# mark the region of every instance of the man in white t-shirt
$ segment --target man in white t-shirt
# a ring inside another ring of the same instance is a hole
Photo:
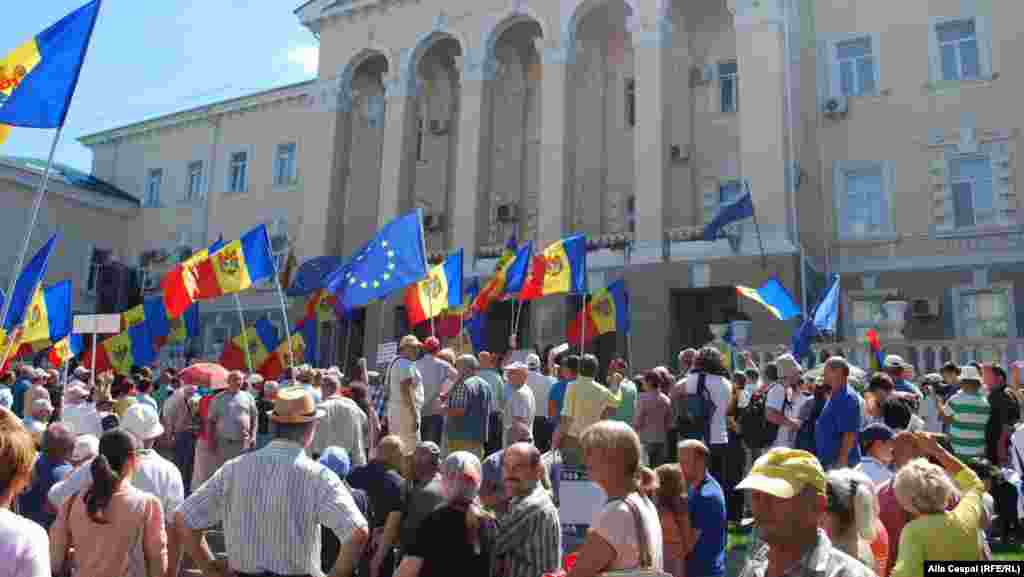
[[[766,420],[779,426],[776,438],[772,446],[793,448],[801,423],[797,418],[803,397],[796,388],[798,384],[802,370],[801,365],[789,354],[778,357],[775,364],[765,365],[764,378],[768,386],[765,405],[766,409]]]
[[[440,340],[432,336],[424,340],[422,346],[425,353],[415,364],[421,376],[424,392],[424,403],[422,411],[421,431],[420,435],[423,440],[441,444],[444,427],[444,415],[441,409],[441,394],[445,381],[458,379],[458,373],[452,365],[438,355],[441,351]]]
[[[398,358],[394,360],[389,369],[388,382],[389,389],[388,418],[392,434],[397,434],[402,440],[407,451],[410,455],[420,441],[420,426],[424,401],[424,389],[421,375],[415,362],[422,345],[417,336],[409,334],[400,339],[398,350]]]
[[[706,443],[710,451],[710,469],[715,479],[723,479],[725,472],[725,461],[728,450],[728,435],[726,417],[732,398],[732,385],[728,378],[721,376],[725,374],[720,351],[711,347],[705,347],[699,351],[692,373],[686,376],[685,391],[686,395],[693,395],[698,393],[700,378],[704,377],[704,386],[707,396],[714,405],[714,411],[711,417]]]

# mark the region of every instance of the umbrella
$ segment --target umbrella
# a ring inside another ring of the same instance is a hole
[[[225,388],[228,374],[228,370],[219,364],[215,363],[204,362],[194,364],[181,370],[178,376],[184,382],[190,384],[207,387],[211,389],[218,389]]]

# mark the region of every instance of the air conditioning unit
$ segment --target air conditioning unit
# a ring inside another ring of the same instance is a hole
[[[515,222],[519,220],[518,209],[518,205],[514,203],[508,203],[497,206],[497,220],[504,223]]]
[[[431,119],[429,122],[429,129],[432,134],[437,135],[442,135],[448,133],[448,121],[443,119]]]
[[[848,98],[845,96],[834,96],[826,99],[823,104],[823,112],[827,117],[835,118],[844,115],[848,112]]]
[[[425,230],[430,231],[438,231],[444,228],[444,214],[425,214],[423,221]]]
[[[911,314],[913,318],[936,318],[940,315],[939,306],[939,300],[936,298],[924,298],[920,299],[913,299],[911,302]]]

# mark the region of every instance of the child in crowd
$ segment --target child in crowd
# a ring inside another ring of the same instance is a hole
[[[658,511],[663,533],[663,553],[664,571],[675,577],[685,577],[685,557],[690,548],[686,540],[690,532],[690,523],[688,509],[686,486],[680,466],[675,463],[667,463],[656,468],[658,487],[654,501]]]

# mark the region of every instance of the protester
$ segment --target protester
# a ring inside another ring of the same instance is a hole
[[[194,411],[196,419],[198,433],[196,438],[191,485],[192,490],[196,489],[206,481],[217,469],[219,464],[216,432],[214,424],[210,418],[210,414],[218,396],[225,391],[226,383],[218,382],[216,388],[200,390],[200,398],[195,400]]]
[[[33,469],[36,458],[36,445],[30,434],[23,427],[14,413],[4,408],[0,408],[0,561],[0,574],[13,577],[45,577],[50,575],[51,567],[49,544],[46,531],[36,523],[19,515],[12,510],[17,499],[32,482]]]
[[[940,373],[942,375],[943,387],[940,393],[943,401],[946,402],[954,394],[959,390],[960,368],[956,363],[949,361],[941,368]]]
[[[489,385],[491,392],[492,405],[489,412],[488,438],[485,444],[485,453],[490,454],[502,447],[504,430],[502,422],[502,413],[505,401],[505,382],[501,373],[497,369],[498,360],[495,355],[487,351],[481,351],[478,356],[480,367],[478,375]]]
[[[584,430],[593,424],[612,416],[621,401],[621,395],[616,395],[595,380],[599,366],[598,359],[593,355],[585,353],[580,360],[578,378],[568,386],[564,401],[558,440],[553,445],[561,450],[564,464],[568,466],[578,466],[583,463],[581,439]]]
[[[454,452],[444,461],[441,472],[446,501],[445,505],[428,515],[419,529],[414,544],[407,553],[396,573],[396,577],[448,577],[454,575],[490,575],[496,527],[493,517],[481,508],[477,499],[481,481],[481,462],[474,456],[465,452]]]
[[[934,433],[942,433],[944,426],[942,415],[942,406],[944,401],[941,395],[941,390],[943,389],[942,376],[936,373],[930,373],[923,376],[921,387],[923,398],[921,404],[921,416],[924,422],[924,430]]]
[[[532,390],[527,385],[529,372],[526,363],[514,362],[505,367],[506,390],[505,403],[503,410],[503,424],[504,428],[503,443],[504,448],[511,445],[509,431],[514,424],[529,427],[532,432],[536,410],[536,405]]]
[[[692,549],[693,544],[689,542],[692,532],[689,514],[688,495],[685,478],[679,465],[675,463],[667,463],[656,467],[657,485],[655,499],[663,534],[663,543],[664,569],[674,577],[684,577],[686,573],[686,556]]]
[[[736,488],[751,491],[753,515],[758,528],[758,536],[765,543],[750,555],[740,573],[740,577],[760,577],[784,575],[824,575],[838,577],[867,577],[875,575],[874,571],[834,546],[818,524],[828,504],[826,475],[821,465],[813,455],[805,451],[776,447],[763,455],[755,462],[747,477]]]
[[[943,413],[945,422],[950,425],[949,434],[953,452],[959,458],[968,459],[972,457],[984,456],[986,447],[986,428],[991,409],[988,400],[981,390],[982,376],[976,367],[968,365],[961,368],[959,385],[961,389],[949,398]]]
[[[176,522],[190,556],[204,574],[222,574],[229,570],[241,574],[259,574],[270,572],[282,575],[317,575],[320,571],[321,524],[333,531],[343,544],[333,571],[338,575],[350,575],[369,537],[366,520],[337,476],[322,465],[306,457],[305,450],[311,443],[321,411],[317,410],[313,395],[301,386],[279,390],[271,418],[275,425],[275,439],[262,449],[228,462],[182,504],[176,514]],[[205,543],[204,530],[218,523],[222,523],[228,560],[214,559]]]
[[[29,406],[31,413],[29,417],[25,418],[24,425],[33,437],[39,446],[42,442],[42,437],[51,418],[54,412],[54,408],[48,397],[36,398]]]
[[[318,424],[317,431],[310,448],[312,455],[316,457],[322,454],[327,447],[334,446],[346,449],[354,467],[361,467],[367,463],[367,455],[366,434],[368,417],[353,400],[339,394],[340,380],[336,374],[328,374],[322,378],[323,402],[318,406],[325,414]]]
[[[863,401],[859,394],[848,384],[849,364],[841,357],[832,357],[825,363],[824,374],[824,381],[831,391],[831,395],[816,423],[815,432],[816,455],[825,469],[836,468],[855,467],[859,464],[861,455],[857,437],[861,429]]]
[[[551,419],[556,428],[560,421],[564,404],[564,399],[569,385],[578,378],[579,362],[579,356],[570,354],[565,356],[558,364],[559,372],[559,379],[552,386],[549,392],[547,410],[548,417]]]
[[[641,569],[663,570],[663,565],[662,531],[656,507],[639,491],[638,482],[641,450],[640,439],[629,425],[617,421],[603,420],[588,426],[579,438],[591,481],[601,487],[608,499],[606,505],[595,517],[569,577],[593,577],[602,572]],[[581,365],[581,376],[585,374]]]
[[[373,555],[367,566],[360,568],[370,575],[389,575],[394,569],[397,560],[394,553],[394,548],[399,542],[402,514],[407,508],[408,498],[405,479],[401,476],[405,466],[406,454],[415,451],[405,447],[402,439],[394,434],[380,439],[374,459],[362,467],[353,470],[349,476],[349,485],[367,492],[374,515],[372,530],[375,534]]]
[[[659,389],[659,377],[652,371],[648,371],[638,380],[641,390],[632,425],[637,432],[644,450],[644,462],[651,467],[656,468],[669,459],[669,449],[667,445],[667,434],[672,425],[671,400]]]
[[[209,425],[216,454],[216,459],[213,469],[215,470],[228,461],[251,449],[254,444],[257,427],[257,408],[255,400],[249,392],[242,390],[246,375],[240,371],[231,371],[227,379],[227,389],[218,395],[211,406],[209,413]]]
[[[83,386],[73,385],[65,389],[62,416],[61,420],[77,435],[89,434],[99,436],[102,432],[101,418],[93,403],[88,400],[89,393]]]
[[[12,388],[12,393],[13,399],[12,406],[12,410],[19,419],[24,418],[26,406],[25,402],[27,393],[32,386],[32,381],[35,371],[31,365],[25,364],[20,364],[17,370],[18,376]]]
[[[621,402],[610,419],[632,424],[635,413],[638,393],[636,384],[627,378],[628,366],[625,360],[621,358],[616,358],[611,361],[608,368],[607,387],[613,394],[621,397]]]
[[[678,457],[681,469],[688,486],[688,509],[692,533],[684,541],[689,547],[686,562],[686,577],[721,577],[725,572],[725,555],[727,524],[726,499],[720,484],[707,467],[712,453],[709,448],[699,440],[687,439],[678,443]]]
[[[985,366],[984,371],[988,387],[988,399],[990,410],[990,414],[985,431],[985,455],[992,464],[1000,465],[1008,462],[1008,452],[1009,438],[1013,431],[1013,426],[1021,419],[1021,410],[1019,397],[1017,391],[1007,385],[1007,374],[1004,368],[996,364]]]
[[[895,386],[890,376],[885,373],[876,373],[870,377],[867,389],[863,397],[864,401],[864,409],[863,422],[864,426],[884,422],[882,412],[882,408],[885,403],[895,391]]]
[[[489,411],[492,401],[491,393],[488,383],[478,376],[479,364],[476,358],[467,354],[459,357],[455,364],[459,377],[449,392],[445,411],[447,418],[446,438],[448,452],[467,451],[482,459],[488,434],[489,418]]]
[[[555,382],[555,379],[541,373],[541,357],[531,352],[526,358],[526,363],[528,370],[527,385],[533,394],[535,407],[533,423],[533,435],[539,450],[546,452],[550,446],[552,431],[551,422],[547,415],[549,406],[550,391]]]
[[[866,476],[852,469],[834,469],[827,474],[827,483],[826,492],[829,497],[823,523],[823,527],[836,548],[859,560],[867,567],[877,572],[884,571],[884,564],[879,566],[869,544],[876,538],[876,515],[877,507],[873,484]]]
[[[69,459],[74,449],[75,437],[68,427],[60,423],[53,423],[47,427],[42,439],[42,454],[37,460],[34,467],[32,482],[28,490],[21,494],[18,501],[21,514],[48,530],[55,520],[55,511],[48,505],[47,494],[54,485],[68,476],[73,469]]]
[[[138,402],[136,387],[135,382],[130,378],[119,374],[115,374],[110,389],[110,393],[114,403],[114,413],[121,419],[126,409]]]
[[[153,385],[152,372],[149,367],[142,367],[134,374],[134,379],[136,383],[136,398],[139,402],[144,403],[152,407],[155,411],[159,412],[159,405],[152,395]]]
[[[388,372],[389,388],[388,420],[391,433],[399,436],[407,450],[411,452],[422,437],[420,432],[422,412],[425,400],[425,393],[422,378],[415,362],[422,345],[415,335],[406,335],[400,340],[398,350],[399,357],[393,361]]]
[[[914,433],[913,440],[921,453],[938,462],[941,466],[932,464],[923,459],[911,461],[897,472],[893,484],[897,499],[912,519],[902,530],[898,555],[891,573],[893,577],[905,577],[922,575],[925,561],[939,559],[946,561],[978,561],[983,559],[983,550],[978,538],[978,531],[984,519],[983,499],[984,485],[975,473],[947,451],[932,437]],[[961,494],[960,503],[951,511],[946,511],[947,503],[958,487]]]
[[[372,516],[368,495],[362,490],[353,488],[347,484],[346,480],[351,470],[351,461],[348,452],[342,447],[328,446],[319,457],[318,462],[336,474],[350,494],[357,508],[369,522]],[[329,574],[341,551],[341,542],[332,530],[321,525],[321,567],[325,574]]]
[[[75,445],[70,460],[71,464],[76,470],[93,459],[98,455],[99,443],[99,439],[96,435],[87,434],[79,435],[75,440]]]
[[[442,435],[444,428],[444,416],[441,410],[441,398],[443,390],[443,385],[447,380],[456,378],[457,374],[452,364],[447,361],[441,353],[440,340],[432,335],[423,342],[422,347],[424,354],[415,364],[421,376],[424,395],[423,412],[421,426],[421,438],[438,444],[442,443]]]
[[[883,371],[891,377],[896,391],[913,395],[919,398],[923,396],[920,389],[912,382],[905,378],[907,366],[911,368],[900,355],[890,354],[885,357],[883,364]]]
[[[69,560],[69,550],[73,546],[77,577],[109,577],[115,575],[164,575],[168,564],[167,537],[160,500],[155,496],[133,487],[129,481],[137,468],[141,446],[135,436],[123,429],[114,429],[104,433],[100,440],[99,454],[90,465],[93,482],[85,492],[78,493],[63,504],[54,524],[49,531],[52,570],[54,574],[62,574]]]
[[[184,384],[176,389],[164,404],[161,420],[168,435],[172,437],[174,442],[173,461],[181,473],[186,494],[190,493],[191,483],[193,477],[199,421],[195,406],[198,401],[197,388],[191,384]]]
[[[798,389],[802,367],[791,355],[783,355],[773,363],[766,364],[764,372],[766,392],[765,405],[766,420],[779,428],[772,446],[794,448],[797,434],[802,422],[797,418],[800,413],[803,398]]]
[[[498,519],[499,526],[493,551],[496,564],[493,574],[505,577],[533,577],[557,570],[561,565],[561,528],[557,509],[542,483],[545,473],[539,449],[528,443],[514,443],[505,449],[503,459],[503,482],[508,501],[505,512]]]
[[[31,377],[30,387],[24,392],[24,401],[23,406],[26,412],[31,412],[37,400],[45,400],[51,404],[51,413],[53,412],[52,399],[49,391],[46,386],[49,376],[45,370],[30,367]],[[44,427],[49,422],[43,423]]]
[[[892,462],[893,456],[892,440],[894,436],[894,431],[883,423],[873,423],[864,428],[860,433],[860,440],[862,456],[860,463],[854,469],[867,476],[875,488],[879,487],[885,482],[892,478],[893,474],[889,467]]]
[[[440,468],[442,460],[440,448],[434,443],[427,441],[421,441],[413,453],[411,477],[406,483],[406,507],[402,514],[399,540],[402,551],[408,551],[414,544],[419,528],[426,517],[442,505],[445,499],[440,473]]]
[[[134,487],[160,499],[162,510],[171,512],[163,519],[167,526],[167,546],[168,564],[172,574],[177,575],[181,554],[181,542],[173,526],[173,514],[184,499],[184,486],[182,476],[174,464],[162,457],[154,448],[155,443],[163,434],[164,430],[154,409],[148,403],[137,403],[127,409],[121,424],[122,429],[132,434],[142,445],[137,453],[131,482]],[[50,504],[56,509],[60,509],[68,499],[86,490],[94,481],[91,465],[78,469],[63,481],[52,486],[47,497]]]
[[[505,492],[505,485],[503,479],[503,466],[504,450],[500,449],[486,457],[482,464],[482,480],[480,492],[481,501],[489,509],[502,513],[506,511],[511,496]],[[522,443],[533,444],[532,429],[521,424],[513,425],[510,433],[512,444]],[[551,490],[551,481],[546,468],[545,475],[542,479],[542,484],[546,490]]]

